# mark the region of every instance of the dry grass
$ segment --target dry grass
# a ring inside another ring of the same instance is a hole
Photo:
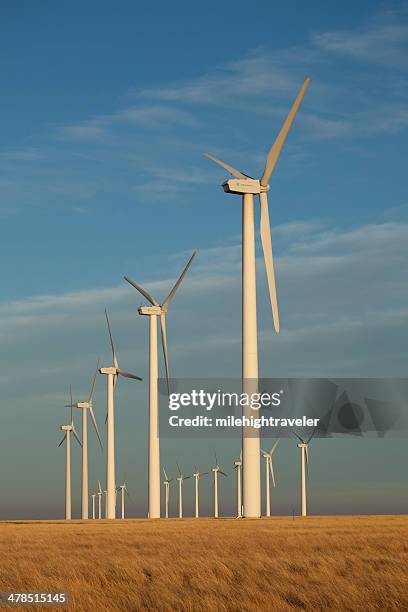
[[[263,610],[274,611],[299,609],[310,610],[408,610],[408,517],[339,517],[277,518],[259,520],[199,519],[150,521],[145,520],[72,522],[0,523],[0,591],[68,591],[70,598],[69,610],[86,611],[134,610],[181,611]]]

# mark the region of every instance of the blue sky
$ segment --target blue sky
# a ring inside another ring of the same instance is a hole
[[[406,178],[408,15],[401,2],[322,3],[260,2],[249,11],[247,3],[215,3],[142,6],[133,2],[39,3],[15,1],[1,6],[0,62],[3,75],[0,162],[0,201],[2,276],[0,327],[2,351],[2,447],[17,468],[3,482],[14,491],[0,513],[4,516],[56,516],[63,509],[63,453],[54,448],[69,382],[77,395],[85,392],[98,355],[109,359],[103,316],[105,304],[110,309],[115,336],[126,367],[147,376],[146,321],[136,316],[139,299],[121,280],[126,273],[163,296],[194,248],[198,257],[169,317],[169,339],[173,373],[180,376],[240,375],[240,199],[225,195],[220,186],[226,175],[201,155],[207,150],[254,176],[260,175],[266,154],[305,76],[312,81],[271,183],[270,208],[283,332],[274,336],[261,260],[259,266],[260,367],[262,376],[404,376],[408,320],[406,280],[408,209]],[[382,455],[373,441],[316,442],[317,457],[334,458],[328,475],[321,460],[315,471],[315,512],[333,511],[333,499],[344,486],[343,511],[403,511],[407,478],[400,466],[405,450],[394,441],[380,441]],[[133,511],[144,511],[146,383],[136,388],[124,380],[118,395],[119,474],[124,472],[138,499]],[[288,448],[281,450],[283,472],[278,511],[289,512],[297,493],[297,456]],[[191,463],[192,447],[163,442],[164,464]],[[24,495],[42,474],[42,498],[33,500],[28,511]],[[104,381],[97,381],[98,419],[104,421]],[[95,447],[92,468],[92,480],[104,474]],[[383,457],[377,481],[370,484],[369,468]],[[341,467],[336,459],[343,446],[351,449]],[[201,464],[211,460],[211,449],[199,449]],[[226,445],[224,461],[230,464],[236,448]],[[226,511],[233,498],[233,485],[228,481]],[[386,481],[391,490],[385,501],[381,494]]]

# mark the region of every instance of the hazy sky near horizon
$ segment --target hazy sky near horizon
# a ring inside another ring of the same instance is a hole
[[[70,382],[77,400],[86,397],[97,358],[111,365],[103,309],[108,306],[122,366],[143,376],[143,383],[121,379],[117,397],[117,478],[127,480],[131,496],[129,512],[142,515],[146,510],[147,402],[147,321],[136,314],[140,296],[121,279],[126,273],[162,299],[194,249],[198,251],[193,267],[171,306],[168,321],[170,365],[174,377],[240,376],[240,200],[221,191],[225,173],[201,155],[207,150],[253,176],[260,176],[267,152],[305,77],[312,80],[273,177],[269,199],[282,328],[279,336],[274,335],[262,258],[258,251],[258,295],[260,372],[262,376],[406,377],[408,210],[406,169],[408,114],[408,13],[402,2],[257,2],[248,13],[248,4],[219,2],[140,5],[133,2],[35,3],[17,0],[0,8],[0,55],[3,75],[0,160],[0,201],[2,276],[0,307],[1,366],[1,407],[0,450],[2,458],[0,518],[61,518],[64,510],[64,450],[57,447]],[[316,440],[311,451],[310,508],[312,512],[407,512],[406,440]],[[286,514],[298,509],[299,459],[295,443],[284,439],[275,455],[278,486],[274,492],[273,511]],[[174,476],[177,460],[188,473],[196,462],[203,470],[213,461],[213,447],[196,441],[162,440],[162,463]],[[229,441],[215,449],[229,478],[222,482],[222,512],[232,513],[235,501],[235,475],[231,466],[240,446]],[[90,481],[104,480],[104,459],[90,430]],[[73,444],[74,514],[79,514],[80,454]],[[102,430],[105,413],[105,379],[99,378],[96,393],[96,414]],[[203,503],[211,507],[209,483],[203,483]],[[193,487],[185,486],[190,510]]]

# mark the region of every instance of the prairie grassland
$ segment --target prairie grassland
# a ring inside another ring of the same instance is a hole
[[[408,516],[342,517],[275,518],[258,520],[213,519],[97,521],[48,522],[0,523],[0,591],[65,591],[69,593],[69,609],[79,611],[144,610],[167,611],[322,610],[408,610]],[[39,610],[40,606],[23,608]]]

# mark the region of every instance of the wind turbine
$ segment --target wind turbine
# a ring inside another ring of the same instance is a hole
[[[269,188],[269,182],[284,143],[309,83],[309,79],[306,79],[276,139],[267,156],[264,172],[260,179],[254,179],[236,169],[230,165],[208,154],[206,156],[232,174],[235,178],[225,181],[223,187],[225,192],[242,195],[242,369],[243,391],[251,395],[257,392],[258,370],[257,323],[256,302],[256,272],[254,218],[254,195],[258,194],[260,202],[260,231],[275,329],[278,333],[280,328],[273,259],[267,195]],[[243,505],[245,517],[260,517],[261,513],[260,446],[259,429],[248,426],[243,428]],[[244,416],[251,416],[250,405],[242,407]]]
[[[97,492],[98,498],[98,519],[101,519],[102,517],[102,500],[103,492],[102,490],[100,481],[98,479],[98,494]]]
[[[164,487],[165,499],[165,518],[169,518],[169,486],[173,479],[171,478],[169,479],[166,472],[164,468],[163,467],[164,478],[165,478],[163,482]]]
[[[71,407],[71,419],[70,424],[60,426],[60,430],[65,432],[64,436],[58,446],[59,448],[65,440],[66,444],[66,474],[65,517],[66,520],[71,520],[72,515],[71,508],[71,441],[70,437],[72,432],[78,443],[82,446],[81,442],[77,434],[73,419],[73,411]],[[72,403],[72,392],[70,387],[70,393],[71,405]]]
[[[200,472],[197,466],[195,466],[195,471],[193,474],[193,476],[195,480],[195,517],[198,518],[199,516],[199,481],[201,476],[204,476],[209,474],[209,472]]]
[[[261,449],[262,456],[265,458],[265,466],[266,470],[265,474],[266,478],[265,496],[266,504],[266,516],[270,518],[270,477],[272,477],[273,486],[276,487],[275,478],[273,466],[273,461],[272,456],[279,442],[279,438],[272,447],[270,451],[265,451]]]
[[[227,476],[227,474],[222,471],[219,466],[216,453],[214,453],[215,457],[216,464],[211,470],[214,474],[214,518],[218,518],[219,514],[218,493],[218,474],[222,474],[223,476]]]
[[[242,518],[242,487],[241,489],[242,482],[241,478],[242,462],[242,448],[240,454],[240,459],[234,461],[234,467],[237,471],[237,518]]]
[[[126,482],[122,482],[124,483],[121,485],[116,489],[118,492],[121,491],[121,518],[124,519],[125,517],[125,493],[129,496],[128,490],[127,489]]]
[[[95,501],[96,495],[94,492],[91,496],[92,500],[92,519],[95,520]]]
[[[114,422],[114,391],[116,387],[118,376],[138,380],[142,380],[139,376],[123,370],[119,366],[118,360],[113,341],[109,319],[105,308],[105,312],[109,335],[113,359],[113,366],[98,369],[100,373],[107,375],[107,477],[106,518],[110,519],[114,519],[116,515],[115,509],[116,495],[115,470],[115,445]]]
[[[87,411],[89,411],[94,428],[98,437],[98,438],[102,450],[103,447],[102,442],[96,421],[93,409],[93,396],[97,374],[98,375],[99,361],[98,359],[97,367],[92,382],[89,396],[87,401],[74,403],[67,407],[82,409],[82,497],[81,502],[82,516],[82,520],[86,520],[89,518],[88,503],[89,496],[88,479],[88,452],[87,417]]]
[[[124,279],[148,300],[151,306],[143,306],[138,309],[139,314],[149,316],[150,320],[149,333],[149,426],[148,465],[148,518],[160,518],[160,454],[158,408],[158,360],[157,337],[157,317],[160,316],[161,336],[168,390],[169,392],[169,370],[166,329],[166,316],[169,305],[182,281],[189,269],[195,256],[195,251],[174,286],[164,301],[161,305],[153,298],[149,292],[125,275]]]
[[[176,478],[179,484],[179,518],[183,518],[183,490],[184,480],[188,479],[191,477],[189,476],[183,476],[180,469],[179,465],[177,463],[179,474]]]
[[[301,516],[307,516],[307,488],[308,468],[309,460],[308,447],[311,440],[315,432],[315,429],[310,436],[306,441],[299,436],[298,434],[294,433],[294,435],[301,441],[296,445],[301,451]]]

